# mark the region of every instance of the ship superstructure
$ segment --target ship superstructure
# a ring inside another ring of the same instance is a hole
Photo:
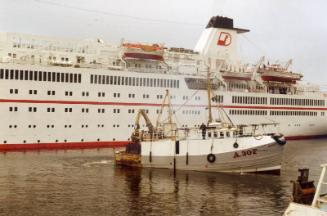
[[[144,109],[150,118],[154,118],[160,111],[160,106],[166,89],[169,89],[174,111],[181,126],[189,127],[202,122],[207,122],[207,112],[202,108],[207,106],[207,73],[210,69],[213,90],[216,94],[212,97],[213,105],[223,107],[231,120],[236,124],[280,123],[280,130],[289,138],[303,138],[327,135],[326,114],[326,95],[320,91],[318,86],[300,84],[303,75],[289,70],[290,61],[284,65],[270,63],[262,57],[255,65],[242,64],[236,53],[237,35],[249,31],[245,29],[234,28],[232,19],[221,17],[213,17],[197,43],[195,50],[180,48],[169,48],[162,44],[148,44],[123,41],[117,46],[109,45],[100,39],[92,40],[84,40],[62,39],[13,33],[0,33],[0,103],[1,117],[0,150],[59,148],[82,148],[105,147],[126,144],[133,128],[133,117],[138,109]]]

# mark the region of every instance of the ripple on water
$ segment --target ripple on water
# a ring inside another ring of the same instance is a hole
[[[266,215],[281,215],[288,204],[291,190],[290,180],[296,179],[298,168],[306,167],[310,168],[311,178],[317,181],[320,173],[320,164],[325,163],[327,152],[326,140],[314,140],[290,142],[286,145],[281,176],[223,174],[178,171],[175,176],[171,170],[131,169],[115,168],[113,161],[113,149],[74,151],[66,151],[29,153],[10,153],[0,156],[0,215],[34,215],[59,215],[63,216],[74,215],[88,216],[115,215]]]

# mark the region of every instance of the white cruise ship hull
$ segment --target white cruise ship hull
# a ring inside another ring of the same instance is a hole
[[[125,145],[129,140],[134,124],[134,119],[138,109],[147,109],[150,119],[155,119],[160,108],[165,89],[169,89],[172,96],[171,101],[181,127],[185,126],[192,127],[201,122],[206,122],[207,111],[203,109],[207,106],[207,94],[205,90],[193,90],[188,87],[185,78],[190,78],[204,79],[200,76],[145,73],[138,73],[127,71],[118,71],[102,69],[53,67],[0,63],[0,68],[3,72],[0,82],[0,116],[2,120],[0,126],[0,151],[42,149],[95,148]],[[279,129],[287,139],[299,139],[321,137],[327,135],[326,97],[322,94],[314,94],[292,95],[229,91],[222,91],[217,93],[222,97],[221,105],[235,124],[279,123]],[[69,83],[53,81],[40,81],[38,77],[25,79],[25,71],[32,72],[40,72],[68,74],[81,74],[80,83]],[[119,79],[145,79],[161,81],[166,79],[167,84],[154,86],[126,83],[99,84],[91,83],[91,76],[106,77],[119,77]],[[289,100],[308,101],[307,105],[303,104],[299,105],[288,103]],[[285,104],[278,104],[272,103],[277,99],[285,102]],[[214,112],[214,118],[218,118],[218,112]],[[235,100],[243,97],[243,102]],[[250,100],[245,105],[244,98]],[[9,76],[11,71],[13,71],[13,77]],[[7,70],[8,78],[4,77]],[[21,72],[24,77],[19,77]],[[14,75],[17,70],[18,76]]]

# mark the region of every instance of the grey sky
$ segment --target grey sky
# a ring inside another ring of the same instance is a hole
[[[64,37],[83,38],[101,38],[110,43],[119,43],[120,39],[124,38],[131,41],[154,42],[162,42],[169,46],[193,48],[210,17],[214,15],[222,15],[234,18],[234,26],[248,28],[252,31],[240,39],[240,53],[244,61],[255,62],[263,55],[274,60],[279,59],[283,61],[293,58],[294,62],[293,69],[304,73],[305,80],[316,83],[327,84],[326,70],[327,66],[326,50],[327,46],[327,22],[326,17],[327,1],[322,0],[202,0],[93,0],[0,0],[0,32],[17,32]]]

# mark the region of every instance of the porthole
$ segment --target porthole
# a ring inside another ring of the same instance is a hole
[[[239,146],[239,145],[236,141],[233,145],[234,148],[238,148]]]

